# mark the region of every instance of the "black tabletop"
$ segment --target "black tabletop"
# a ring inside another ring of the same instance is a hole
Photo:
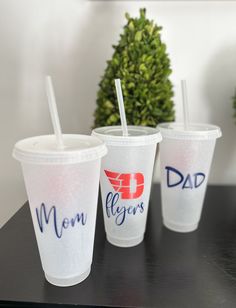
[[[123,307],[148,307],[175,308],[236,307],[236,187],[209,186],[207,192],[201,221],[198,231],[186,234],[172,232],[162,226],[160,198],[160,189],[158,185],[153,185],[145,239],[140,245],[132,248],[118,248],[113,246],[106,241],[102,214],[101,201],[99,204],[92,270],[90,276],[82,283],[73,287],[63,288],[56,287],[46,282],[42,271],[32,224],[28,204],[24,205],[16,214],[0,231],[0,307],[71,307],[75,305],[82,306]]]

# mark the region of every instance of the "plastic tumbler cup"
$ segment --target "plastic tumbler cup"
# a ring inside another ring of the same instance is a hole
[[[47,135],[29,138],[22,140],[16,143],[13,152],[13,156],[21,162],[35,232],[42,265],[47,280],[51,283],[58,286],[70,286],[79,283],[89,276],[92,260],[95,228],[101,157],[105,155],[107,151],[105,144],[98,139],[91,136],[79,135],[63,135],[63,138],[65,146],[65,150],[57,150],[56,143],[56,139],[54,135]]]
[[[103,205],[103,210],[107,240],[113,245],[121,247],[131,247],[139,244],[143,239],[145,232],[153,170],[155,156],[157,143],[162,140],[160,132],[155,128],[136,126],[128,126],[128,136],[123,136],[122,131],[120,126],[112,126],[110,127],[103,127],[93,130],[92,134],[105,142],[108,149],[108,154],[104,159],[102,163],[100,180]]]
[[[189,130],[184,130],[184,125],[180,123],[165,123],[158,125],[162,135],[163,141],[160,146],[161,184],[162,212],[164,225],[171,230],[179,232],[189,232],[197,229],[201,214],[207,185],[208,178],[216,141],[221,135],[221,131],[219,127],[207,124],[190,124]]]

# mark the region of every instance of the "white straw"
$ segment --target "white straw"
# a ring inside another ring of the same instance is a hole
[[[57,148],[61,150],[62,149],[64,149],[64,145],[63,140],[61,129],[60,122],[58,114],[56,102],[54,92],[52,83],[51,76],[46,76],[46,92],[48,100],[49,108],[52,122],[54,131],[56,138],[57,144]]]
[[[183,107],[184,124],[184,129],[187,130],[189,129],[189,115],[188,106],[187,89],[186,80],[181,80],[182,93]]]
[[[119,108],[121,123],[123,134],[123,136],[128,136],[128,131],[126,117],[124,105],[123,96],[122,92],[121,83],[120,79],[115,79],[115,84],[117,97]]]

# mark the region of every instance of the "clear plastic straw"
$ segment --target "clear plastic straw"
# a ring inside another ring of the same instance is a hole
[[[57,148],[61,150],[64,149],[63,137],[62,136],[61,127],[57,109],[57,107],[54,93],[51,76],[46,76],[46,93],[47,95],[49,108],[52,122],[54,131],[56,138],[57,144]]]
[[[182,93],[183,109],[184,126],[185,131],[186,130],[189,130],[189,115],[188,106],[187,89],[186,80],[181,80]]]
[[[121,83],[120,79],[115,79],[115,84],[117,97],[119,108],[121,123],[122,128],[123,136],[128,136],[128,131],[126,117],[124,105],[123,96],[122,92]]]

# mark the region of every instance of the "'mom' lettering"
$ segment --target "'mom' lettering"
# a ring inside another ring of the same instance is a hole
[[[168,166],[165,167],[165,168],[167,172],[167,186],[170,187],[175,187],[179,185],[181,185],[181,188],[184,189],[191,188],[189,189],[198,188],[204,182],[205,178],[205,174],[201,172],[193,173],[195,174],[191,175],[189,173],[185,176],[178,170],[172,167]],[[174,176],[174,180],[173,178]]]
[[[76,217],[70,218],[64,217],[61,223],[58,223],[57,215],[57,211],[55,206],[51,207],[48,212],[44,203],[42,203],[39,210],[36,207],[36,212],[38,224],[41,232],[43,233],[45,224],[47,225],[51,222],[53,224],[53,228],[56,236],[58,237],[56,238],[61,238],[63,234],[63,230],[68,228],[69,227],[74,227],[77,222],[77,224],[81,223],[82,225],[86,225],[87,215],[83,213],[78,213],[74,216]]]

